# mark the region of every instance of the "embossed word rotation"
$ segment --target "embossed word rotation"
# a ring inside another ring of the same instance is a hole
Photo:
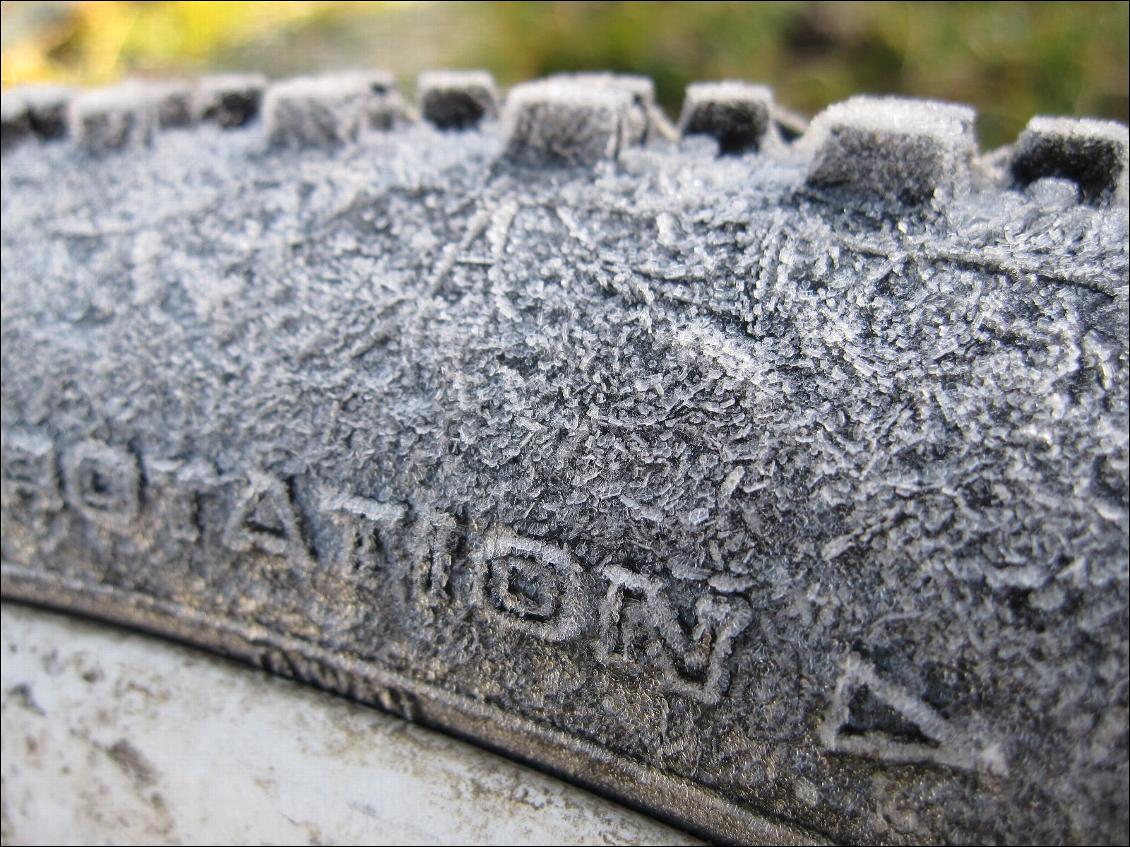
[[[322,489],[314,508],[297,499],[289,485],[277,476],[257,470],[223,478],[209,462],[139,458],[132,450],[89,439],[58,450],[52,440],[39,432],[18,429],[4,434],[2,492],[6,524],[18,515],[33,521],[68,508],[105,532],[128,536],[145,519],[166,535],[186,544],[208,544],[202,523],[202,498],[222,498],[224,519],[218,535],[221,546],[236,554],[254,553],[288,560],[302,572],[331,566],[343,575],[356,574],[379,556],[381,544],[407,551],[407,566],[401,569],[415,604],[435,611],[456,602],[474,607],[483,623],[559,643],[589,638],[596,661],[625,673],[657,673],[663,690],[709,705],[718,703],[729,686],[727,663],[734,641],[752,621],[752,611],[746,599],[707,592],[699,596],[685,627],[663,581],[614,565],[586,569],[568,549],[497,526],[482,532],[468,530],[447,512]],[[327,522],[339,539],[332,554],[319,555],[304,531],[315,519]],[[456,582],[457,570],[467,577]]]

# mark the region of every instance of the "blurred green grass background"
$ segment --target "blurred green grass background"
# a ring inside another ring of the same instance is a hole
[[[978,106],[980,139],[987,148],[1012,140],[1032,114],[1073,114],[1128,120],[1128,3],[952,3],[512,2],[439,3],[435,2],[5,2],[0,5],[3,85],[45,80],[98,85],[127,75],[170,76],[221,70],[260,70],[274,76],[345,67],[383,67],[395,72],[408,90],[420,69],[479,66],[491,70],[504,85],[558,71],[602,69],[651,75],[665,109],[676,116],[688,81],[738,77],[770,84],[783,104],[808,115],[855,92],[898,93],[965,102]]]

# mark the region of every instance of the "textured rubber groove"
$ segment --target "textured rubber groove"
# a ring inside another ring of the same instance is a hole
[[[423,74],[414,107],[377,71],[268,82],[252,75],[101,89],[3,92],[3,594],[161,632],[465,735],[724,841],[1105,842],[1127,839],[1128,325],[1127,128],[1110,122],[1035,118],[1013,148],[979,156],[969,108],[864,96],[831,107],[808,124],[778,107],[767,88],[735,82],[691,86],[677,130],[657,108],[650,80],[612,75],[565,76],[520,85],[502,97],[486,73]]]

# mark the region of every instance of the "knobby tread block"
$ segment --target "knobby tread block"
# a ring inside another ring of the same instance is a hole
[[[375,128],[388,129],[399,115],[399,101],[392,98],[392,76],[384,72],[347,72],[293,79],[273,84],[267,91],[264,107],[267,137],[271,145],[306,147],[333,146],[356,140],[362,132]]]
[[[678,129],[683,136],[703,134],[716,138],[722,153],[738,153],[748,150],[757,151],[771,125],[773,106],[772,92],[766,87],[733,81],[713,83],[701,83],[688,86]]]
[[[830,107],[814,119],[814,143],[818,145],[809,173],[809,184],[828,188],[842,187],[850,192],[878,195],[916,205],[936,196],[951,193],[968,181],[968,171],[975,149],[973,130],[974,111],[968,107],[928,101],[889,97],[856,97]]]
[[[654,84],[650,78],[638,75],[589,72],[555,75],[549,79],[625,92],[631,97],[632,105],[629,115],[629,133],[631,137],[645,143],[659,139],[673,139],[678,135],[656,100]]]
[[[465,129],[475,127],[482,121],[496,119],[499,114],[499,94],[493,78],[489,73],[480,71],[432,71],[421,74],[417,82],[417,98],[423,118],[441,129]]]
[[[0,146],[6,150],[19,144],[30,137],[32,133],[30,119],[26,104],[18,91],[5,90],[0,101]]]
[[[268,83],[266,77],[260,74],[217,74],[201,77],[197,82],[193,92],[193,117],[199,120],[215,123],[226,129],[243,127],[258,116],[263,95]]]
[[[182,81],[163,81],[150,83],[156,111],[156,122],[159,129],[183,128],[192,125],[199,117],[195,114],[194,89],[193,83]]]
[[[829,108],[789,143],[769,91],[745,85],[691,89],[685,116],[724,103],[702,126],[715,139],[735,120],[759,139],[723,157],[714,141],[668,132],[647,81],[610,75],[561,77],[515,86],[488,120],[485,76],[432,74],[418,84],[421,122],[385,74],[357,72],[271,83],[137,83],[65,96],[66,137],[48,143],[19,91],[4,92],[2,187],[2,593],[164,633],[479,740],[726,842],[1126,842],[1130,397],[1125,127],[1037,118],[1012,148],[977,159],[968,108],[863,97]],[[429,91],[455,99],[428,107]]]
[[[512,125],[508,141],[508,153],[512,158],[533,163],[589,164],[604,160],[615,160],[626,145],[642,143],[646,129],[646,122],[631,93],[620,86],[599,81],[552,78],[547,80],[522,84],[512,89],[506,102]]]
[[[1045,117],[1039,116],[1032,119],[1018,140],[1011,159],[1011,173],[1019,184],[1026,185],[1043,178],[1066,178],[1076,183],[1083,198],[1091,204],[1111,197],[1125,203],[1127,194],[1128,158],[1129,141],[1127,127],[1114,122],[1083,119]]]
[[[93,153],[104,153],[148,144],[155,129],[155,115],[152,90],[144,84],[128,82],[111,88],[83,91],[71,99],[68,104],[67,120],[70,134],[82,148]]]
[[[66,110],[68,101],[75,94],[75,90],[67,86],[46,84],[25,86],[10,92],[23,103],[32,133],[40,139],[55,140],[64,136],[66,128]]]

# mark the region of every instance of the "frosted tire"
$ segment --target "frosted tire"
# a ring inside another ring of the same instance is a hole
[[[762,87],[733,82],[692,87],[677,128],[664,118],[645,79],[583,74],[528,83],[501,97],[487,74],[440,73],[421,80],[418,111],[381,72],[267,81],[254,75],[99,89],[3,92],[3,597],[73,610],[199,645],[479,741],[724,842],[1125,842],[1127,838],[1128,289],[1127,128],[1109,122],[1036,118],[1011,148],[980,156],[965,106],[865,97],[833,106],[804,127]]]

